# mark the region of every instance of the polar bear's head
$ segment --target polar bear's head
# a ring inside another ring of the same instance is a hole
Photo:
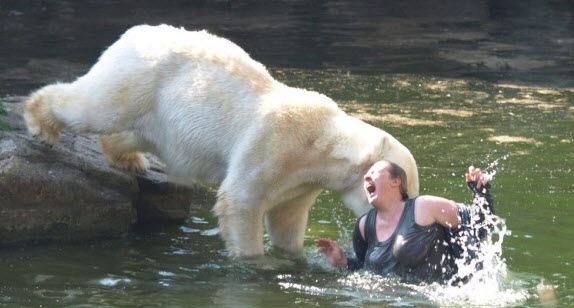
[[[417,196],[419,193],[419,182],[417,165],[415,160],[409,149],[387,132],[351,117],[347,117],[346,119],[340,118],[337,124],[340,126],[344,125],[346,129],[339,127],[338,131],[346,131],[350,133],[344,140],[337,145],[332,153],[335,156],[341,158],[349,164],[345,168],[341,168],[340,172],[345,174],[342,178],[344,189],[339,190],[342,194],[342,198],[345,204],[357,215],[361,215],[371,208],[367,200],[366,195],[363,189],[363,179],[365,174],[374,163],[381,160],[386,160],[397,164],[404,170],[407,176],[407,193],[410,198]]]

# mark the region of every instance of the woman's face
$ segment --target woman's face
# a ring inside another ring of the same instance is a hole
[[[364,177],[364,190],[366,194],[368,200],[371,205],[374,205],[374,202],[386,193],[388,193],[392,179],[389,171],[387,169],[391,167],[389,163],[385,161],[381,161],[374,164],[367,172]]]

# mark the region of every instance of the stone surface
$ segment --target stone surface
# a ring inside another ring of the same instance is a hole
[[[146,175],[136,175],[109,167],[102,156],[97,135],[78,135],[67,132],[62,133],[60,142],[52,147],[40,143],[28,135],[21,114],[23,97],[3,98],[3,104],[7,113],[0,116],[0,120],[9,125],[9,131],[0,131],[0,244],[5,244],[35,241],[75,241],[105,237],[115,237],[126,235],[135,223],[151,223],[161,221],[181,221],[187,217],[194,200],[205,200],[214,193],[202,187],[182,187],[168,182],[161,163],[150,155],[151,169]]]

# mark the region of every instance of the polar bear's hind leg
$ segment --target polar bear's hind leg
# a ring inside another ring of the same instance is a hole
[[[114,167],[138,173],[145,173],[149,168],[149,162],[141,151],[145,149],[145,141],[138,136],[134,132],[128,131],[123,132],[110,135],[102,135],[100,138],[103,154],[110,165]]]

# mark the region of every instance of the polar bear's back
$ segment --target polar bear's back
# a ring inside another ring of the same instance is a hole
[[[284,86],[274,80],[263,65],[249,57],[245,51],[230,41],[210,34],[205,31],[188,31],[164,25],[158,26],[141,25],[131,28],[104,52],[87,74],[79,78],[68,87],[76,98],[69,101],[75,105],[74,110],[89,110],[90,114],[98,115],[89,125],[90,129],[102,132],[129,130],[136,131],[149,141],[157,153],[174,172],[176,177],[187,178],[191,176],[221,178],[225,170],[229,154],[237,141],[254,120],[254,116],[262,104],[271,103],[263,98],[269,93]],[[176,174],[185,169],[185,174]]]
[[[157,96],[159,90],[174,86],[181,87],[183,81],[191,82],[186,93],[172,93],[172,95],[181,94],[188,95],[195,85],[195,94],[202,90],[201,86],[208,84],[210,78],[217,79],[216,83],[210,83],[211,88],[220,87],[219,91],[231,91],[227,85],[234,84],[233,91],[247,94],[260,95],[271,91],[277,83],[262,64],[254,60],[241,48],[229,40],[212,35],[205,31],[190,31],[165,25],[155,26],[142,25],[133,27],[127,31],[101,55],[98,61],[87,74],[81,77],[75,82],[79,90],[93,99],[94,103],[104,101],[113,101],[119,104],[127,100],[137,99],[139,105],[149,106]],[[176,85],[170,83],[176,81]]]
[[[171,74],[177,73],[179,68],[183,65],[193,63],[197,65],[205,65],[219,68],[225,71],[232,78],[236,78],[247,85],[252,87],[254,91],[266,92],[272,89],[275,81],[264,66],[250,57],[241,47],[226,39],[211,34],[206,31],[191,31],[166,25],[153,26],[144,25],[133,27],[124,33],[119,40],[102,55],[99,62],[103,62],[107,60],[128,62],[138,64],[134,61],[141,61],[138,65],[126,65],[129,67],[140,66],[144,68],[152,68],[156,71]]]

